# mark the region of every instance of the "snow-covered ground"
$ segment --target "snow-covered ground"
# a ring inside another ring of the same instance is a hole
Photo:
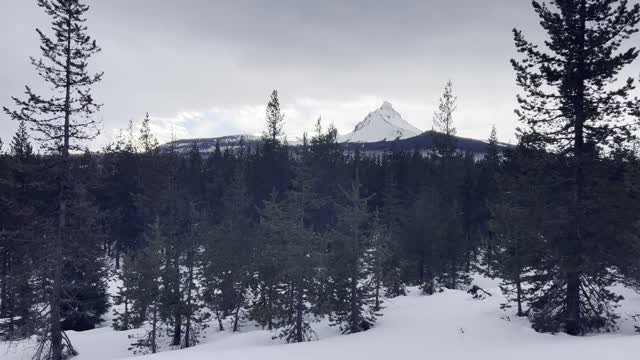
[[[392,359],[511,359],[528,360],[578,359],[636,358],[640,352],[640,337],[634,331],[633,315],[640,313],[640,296],[626,289],[618,289],[626,298],[619,309],[621,329],[616,333],[577,337],[562,335],[540,334],[533,331],[526,319],[516,318],[511,310],[503,311],[499,306],[504,300],[495,281],[478,277],[474,283],[488,290],[494,295],[483,300],[476,300],[464,291],[447,291],[431,296],[420,296],[418,289],[411,289],[409,296],[388,300],[376,327],[366,332],[347,336],[339,335],[337,329],[327,326],[326,321],[315,325],[320,340],[301,344],[286,344],[272,340],[272,333],[246,326],[241,333],[218,332],[213,325],[202,343],[191,349],[169,351],[143,357],[150,360],[193,360],[226,359],[295,360],[302,359],[334,360],[347,359],[387,360]],[[133,340],[127,337],[136,331],[115,332],[108,326],[91,331],[69,334],[79,354],[76,360],[142,359],[134,356],[127,348]],[[29,358],[28,349],[33,344],[23,343],[10,345],[0,343],[0,360],[25,360]]]

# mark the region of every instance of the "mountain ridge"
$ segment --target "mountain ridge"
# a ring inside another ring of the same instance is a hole
[[[361,121],[356,125],[351,133],[344,135],[338,135],[337,140],[346,151],[353,151],[357,148],[364,152],[376,153],[393,150],[406,151],[419,151],[423,152],[433,150],[433,139],[437,132],[430,130],[424,132],[408,122],[395,110],[390,102],[385,101],[379,108],[371,112]],[[179,152],[189,152],[195,142],[198,146],[202,153],[213,152],[218,144],[221,149],[233,149],[242,146],[249,148],[256,148],[261,142],[261,137],[252,135],[243,134],[219,137],[188,139],[179,140],[163,145],[165,149],[172,143]],[[488,144],[487,141],[455,136],[457,146],[460,151],[468,151],[479,154],[484,153]],[[300,146],[300,141],[289,142],[290,148],[295,149]],[[510,145],[500,143],[500,148],[508,148]]]
[[[436,136],[437,132],[430,130],[416,136],[404,139],[398,139],[391,141],[384,140],[369,142],[344,142],[340,144],[345,151],[351,152],[358,148],[365,153],[378,153],[395,150],[398,151],[410,151],[427,152],[433,150],[433,138]],[[243,146],[249,149],[254,149],[262,143],[260,137],[244,135],[238,135],[234,136],[227,136],[216,138],[184,139],[173,142],[174,145],[178,152],[185,153],[191,150],[194,143],[197,143],[198,147],[202,153],[209,153],[214,151],[217,142],[222,150],[236,148]],[[464,152],[470,152],[478,154],[484,154],[488,145],[488,141],[481,140],[456,136],[455,139],[458,150]],[[511,147],[511,145],[499,143],[499,149],[505,149]],[[301,146],[300,145],[289,145],[293,151]],[[162,145],[162,148],[166,150],[170,143]]]

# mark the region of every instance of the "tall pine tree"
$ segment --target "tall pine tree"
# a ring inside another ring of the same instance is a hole
[[[566,156],[570,170],[565,176],[570,185],[566,190],[566,199],[570,205],[563,234],[546,235],[554,239],[554,248],[559,254],[556,264],[560,270],[545,295],[545,303],[540,305],[538,315],[546,325],[555,324],[542,329],[562,330],[571,335],[578,335],[596,329],[611,326],[613,319],[609,304],[616,299],[607,293],[608,281],[602,281],[604,269],[616,263],[600,250],[596,241],[599,229],[593,227],[597,222],[589,218],[589,209],[594,203],[589,191],[592,181],[589,169],[599,155],[597,149],[630,141],[632,130],[630,115],[637,110],[638,104],[629,99],[629,93],[635,87],[631,77],[620,84],[616,80],[621,71],[638,57],[637,48],[623,48],[624,41],[637,32],[640,19],[640,4],[631,5],[625,0],[551,0],[549,5],[533,0],[533,6],[548,37],[544,49],[527,40],[521,31],[514,29],[515,43],[521,59],[512,61],[522,93],[518,98],[520,108],[516,113],[527,126],[522,135],[525,143],[545,147]]]
[[[40,359],[62,360],[65,356],[77,354],[62,329],[64,249],[70,244],[67,235],[69,228],[69,199],[73,196],[70,161],[71,150],[80,149],[75,141],[91,139],[96,136],[96,121],[91,117],[99,108],[91,94],[91,86],[100,81],[103,73],[90,74],[88,70],[88,62],[92,55],[101,50],[87,32],[85,15],[90,7],[77,0],[38,0],[38,4],[52,20],[51,25],[53,37],[37,29],[41,43],[42,59],[32,58],[31,62],[45,83],[54,90],[51,96],[37,95],[30,87],[26,87],[26,96],[24,100],[13,98],[19,110],[4,109],[13,119],[30,123],[38,134],[37,140],[43,140],[46,147],[54,152],[59,157],[57,178],[58,184],[57,230],[46,239],[51,239],[50,254],[46,263],[50,280],[48,305],[50,310],[43,324],[39,327],[40,343],[35,358]]]

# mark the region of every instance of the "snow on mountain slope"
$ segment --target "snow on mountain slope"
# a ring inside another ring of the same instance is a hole
[[[218,144],[222,150],[229,148],[233,148],[238,147],[241,143],[245,145],[251,144],[260,140],[260,137],[254,135],[244,134],[242,135],[236,135],[213,138],[202,138],[177,140],[172,143],[174,145],[177,152],[188,153],[192,149],[194,144],[197,144],[200,151],[204,153],[215,151],[216,144]],[[161,147],[167,148],[170,144],[165,144]]]
[[[385,101],[380,108],[368,114],[366,118],[356,126],[353,132],[343,136],[339,136],[338,142],[355,142],[360,143],[381,141],[383,140],[392,141],[399,138],[403,139],[415,137],[423,132],[409,123],[396,111],[390,103]]]
[[[80,354],[75,360],[112,360],[116,359],[181,360],[238,359],[283,360],[305,359],[310,360],[383,360],[394,359],[513,360],[564,360],[578,357],[582,360],[621,359],[633,357],[640,347],[640,336],[634,335],[632,316],[640,312],[640,296],[627,289],[615,289],[626,298],[619,310],[621,330],[616,333],[579,337],[535,333],[526,319],[515,317],[512,310],[500,311],[500,304],[505,301],[495,281],[477,276],[474,282],[494,295],[484,300],[474,300],[466,292],[449,290],[430,296],[422,296],[417,288],[410,289],[408,296],[389,300],[376,326],[368,332],[345,336],[339,334],[338,328],[328,326],[326,320],[313,325],[320,340],[301,344],[285,344],[271,339],[272,333],[247,326],[239,333],[219,332],[212,326],[200,344],[190,349],[170,351],[142,357],[135,357],[126,349],[133,340],[127,337],[137,331],[116,332],[108,327],[80,333],[70,332],[70,337]],[[0,343],[0,360],[28,360],[30,354],[25,351],[26,343]]]

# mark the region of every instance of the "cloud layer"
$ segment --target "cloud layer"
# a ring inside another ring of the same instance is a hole
[[[380,0],[274,1],[247,0],[223,1],[199,0],[180,1],[168,0],[86,0],[92,7],[88,23],[90,31],[104,49],[93,62],[95,69],[105,70],[105,79],[95,90],[97,98],[105,104],[100,116],[106,133],[97,143],[107,142],[114,129],[125,126],[130,119],[141,120],[146,112],[151,112],[154,127],[165,140],[172,129],[177,137],[202,137],[261,132],[263,126],[265,106],[272,88],[278,89],[287,117],[286,130],[290,137],[300,136],[320,116],[336,125],[341,132],[346,132],[384,100],[390,100],[407,120],[423,130],[431,127],[431,117],[445,82],[452,79],[460,99],[457,126],[461,135],[485,138],[494,122],[507,141],[516,125],[513,114],[515,93],[514,76],[508,61],[514,54],[511,31],[515,25],[535,34],[536,22],[529,0],[455,1]],[[6,16],[0,24],[0,43],[8,48],[0,57],[0,104],[8,105],[10,96],[18,95],[25,84],[38,84],[28,63],[28,56],[39,54],[35,27],[46,29],[48,21],[33,1],[0,0],[0,12]],[[0,138],[10,137],[15,125],[0,114]]]

